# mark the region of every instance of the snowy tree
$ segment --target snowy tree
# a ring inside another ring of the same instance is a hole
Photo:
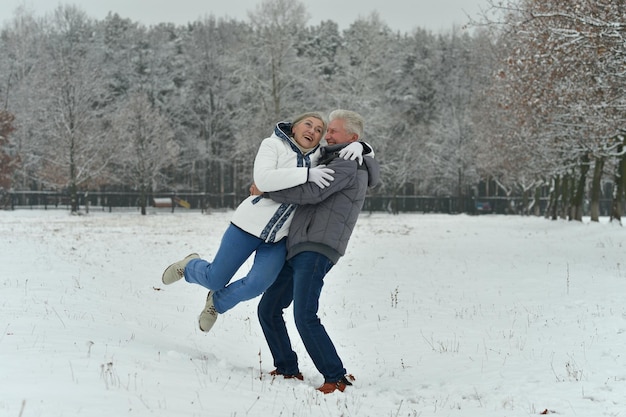
[[[12,135],[12,145],[21,162],[15,174],[14,184],[19,190],[29,187],[33,178],[37,177],[35,173],[36,169],[39,165],[39,158],[36,143],[31,139],[37,135],[33,105],[37,100],[33,86],[38,75],[43,46],[42,37],[43,23],[36,19],[33,12],[21,6],[16,9],[13,19],[6,23],[0,36],[0,54],[3,58],[0,62],[0,99],[3,107],[12,113],[15,117],[13,124],[16,129]]]
[[[576,177],[574,191],[570,197],[570,219],[581,219],[586,176],[590,165],[597,161],[592,183],[592,198],[599,198],[601,172],[607,158],[620,158],[621,131],[623,124],[624,76],[622,67],[625,54],[623,2],[597,1],[586,0],[581,2],[524,0],[499,3],[493,7],[502,11],[504,26],[502,36],[508,38],[511,46],[503,76],[507,81],[510,93],[507,105],[520,123],[529,127],[534,137],[543,137],[545,145],[540,149],[557,148],[561,151],[561,170]],[[547,175],[562,175],[558,170]],[[597,221],[597,211],[591,216]]]
[[[41,29],[32,12],[21,6],[16,11],[14,17],[1,32],[0,39],[0,47],[3,53],[3,58],[0,62],[0,96],[2,107],[7,108],[15,100],[19,99],[19,90],[20,82],[28,78],[37,65],[37,57],[40,52],[41,44],[38,40]]]
[[[473,104],[472,121],[478,136],[475,141],[475,160],[477,172],[486,184],[494,183],[505,196],[512,197],[521,193],[526,196],[535,195],[534,190],[543,185],[545,179],[553,171],[552,166],[556,163],[560,167],[561,157],[554,152],[557,148],[549,146],[547,138],[520,109],[520,102],[515,93],[516,86],[511,82],[506,64],[514,39],[502,36],[486,36],[482,33],[476,36],[473,50],[476,56],[476,63],[482,62],[482,72],[475,70],[490,81],[483,80],[478,82],[485,87],[477,92]],[[522,208],[526,212],[537,205],[535,200]],[[510,202],[507,210],[516,211],[515,207]]]
[[[375,134],[373,141],[376,146],[377,156],[381,162],[384,189],[392,196],[393,204],[391,211],[397,210],[396,198],[401,195],[421,194],[433,184],[427,168],[431,154],[427,153],[428,144],[432,142],[432,125],[436,118],[435,91],[431,43],[432,39],[430,35],[424,32],[418,32],[410,37],[398,39],[397,48],[393,52],[389,68],[383,68],[381,72],[385,75],[385,81],[377,93],[382,98],[378,105],[382,111],[372,111],[370,117]]]
[[[131,20],[122,18],[117,14],[109,14],[103,21],[98,24],[98,30],[102,32],[103,41],[102,50],[102,67],[107,84],[108,92],[113,100],[124,96],[134,90],[141,88],[140,75],[145,72],[140,51],[145,44],[146,28]]]
[[[437,60],[431,71],[437,74],[435,99],[438,116],[432,125],[432,134],[427,147],[430,156],[428,168],[434,183],[439,185],[437,193],[455,196],[461,199],[467,198],[471,190],[479,181],[475,164],[476,152],[472,113],[476,92],[481,86],[476,78],[480,75],[474,65],[474,51],[471,38],[466,34],[462,36],[457,29],[449,33],[438,37]]]
[[[163,117],[150,101],[146,93],[132,93],[129,97],[128,101],[119,111],[112,123],[115,141],[118,147],[118,156],[113,164],[116,169],[117,177],[125,184],[132,184],[140,193],[138,202],[142,214],[145,215],[148,202],[148,195],[166,183],[168,179],[165,170],[175,164],[179,151],[178,146],[174,140],[174,136],[166,118]]]
[[[238,67],[231,75],[230,80],[238,97],[232,113],[231,123],[236,123],[237,129],[233,129],[234,144],[233,161],[238,177],[238,189],[247,190],[252,178],[252,169],[253,161],[261,139],[270,135],[276,122],[290,119],[298,113],[312,110],[310,98],[317,87],[312,69],[304,58],[298,56],[297,44],[308,20],[308,14],[303,3],[297,0],[266,0],[257,5],[256,9],[248,15],[249,24],[252,29],[241,48],[236,51],[233,58],[237,60]]]
[[[14,117],[12,114],[4,110],[0,110],[0,207],[6,207],[10,204],[8,192],[12,189],[13,175],[19,163],[19,158],[11,148],[9,136],[14,129],[13,125]]]
[[[238,104],[238,83],[232,82],[231,75],[237,68],[237,61],[232,52],[237,50],[246,38],[250,29],[237,22],[220,20],[210,17],[189,25],[182,34],[185,53],[185,81],[179,90],[179,105],[170,109],[172,119],[177,127],[178,132],[177,136],[187,140],[182,141],[188,154],[187,163],[178,167],[187,166],[190,177],[190,189],[198,189],[206,193],[220,195],[220,205],[226,205],[225,194],[232,192],[234,187],[232,158],[234,145],[233,135],[237,125],[232,122],[234,110]]]
[[[78,187],[88,187],[91,181],[96,181],[113,155],[109,142],[104,139],[104,131],[98,110],[107,100],[102,77],[97,58],[93,56],[100,48],[93,26],[84,13],[72,6],[58,7],[47,29],[45,54],[42,59],[36,87],[38,91],[39,101],[35,110],[39,118],[41,131],[38,136],[41,159],[40,175],[44,183],[68,189],[72,212],[78,211]]]
[[[423,144],[428,138],[427,124],[431,83],[420,84],[419,80],[428,80],[428,71],[416,49],[422,45],[392,32],[377,14],[373,13],[352,23],[344,33],[344,41],[337,53],[331,100],[334,106],[355,110],[364,116],[366,123],[364,140],[373,145],[377,158],[381,163],[382,188],[391,198],[388,209],[394,213],[398,210],[396,196],[404,194],[405,188],[414,184],[421,166]]]
[[[332,20],[322,21],[318,26],[310,26],[300,33],[300,39],[296,45],[298,56],[306,59],[315,71],[314,74],[319,77],[322,82],[330,82],[337,73],[336,56],[342,44],[342,40],[337,23]],[[322,91],[321,94],[328,94],[330,91]],[[324,96],[320,99],[324,102]]]
[[[304,4],[297,0],[265,0],[256,7],[254,12],[249,13],[249,19],[254,32],[251,45],[253,49],[250,57],[256,61],[254,67],[248,68],[248,72],[257,88],[260,108],[266,120],[278,120],[285,115],[285,109],[296,98],[298,92],[294,90],[294,84],[296,79],[301,76],[302,68],[297,67],[300,62],[296,54],[297,50],[296,45],[309,17]]]
[[[132,124],[120,112],[130,113],[139,95],[150,104],[143,107],[145,120],[158,116],[167,137],[173,136],[178,154],[169,167],[156,169],[159,178],[145,179],[144,186],[197,191],[223,197],[216,204],[224,205],[236,201],[251,180],[253,159],[260,140],[270,134],[274,124],[303,111],[347,108],[360,112],[366,120],[365,140],[373,145],[383,171],[384,193],[390,196],[421,194],[466,197],[483,184],[512,197],[524,196],[523,212],[539,207],[533,199],[553,189],[549,215],[580,218],[585,200],[590,197],[591,218],[597,219],[604,190],[614,189],[613,217],[621,218],[626,187],[624,139],[624,2],[504,0],[493,4],[500,12],[495,31],[478,30],[467,35],[457,29],[438,35],[418,29],[406,34],[392,31],[376,13],[357,19],[342,33],[333,20],[307,27],[307,9],[297,0],[266,0],[250,13],[248,22],[208,18],[181,26],[165,23],[148,27],[111,13],[101,22],[89,20],[75,7],[60,7],[53,15],[39,20],[24,11],[1,29],[0,40],[0,98],[5,108],[15,115],[12,149],[22,160],[16,183],[21,188],[57,187],[69,189],[71,194],[97,186],[142,187],[142,183],[116,177],[124,170],[110,168],[110,160],[124,160],[123,147],[114,148],[109,134]]]
[[[382,21],[377,13],[372,13],[367,17],[358,19],[345,30],[342,47],[337,54],[334,85],[334,90],[331,98],[335,107],[350,108],[358,105],[359,111],[366,116],[375,109],[381,109],[380,104],[385,99],[381,96],[384,86],[388,86],[389,77],[394,77],[393,71],[395,64],[392,41],[397,39],[386,24]]]

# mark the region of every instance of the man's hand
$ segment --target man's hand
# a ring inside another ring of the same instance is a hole
[[[334,174],[335,171],[329,168],[324,165],[319,165],[313,168],[309,168],[308,173],[308,182],[312,182],[319,186],[322,190],[323,189],[331,184],[329,183],[334,180],[334,177],[330,174]]]
[[[253,182],[249,189],[250,195],[261,195],[263,194],[256,186]]]
[[[363,158],[362,154],[364,149],[362,144],[358,142],[353,142],[348,145],[342,149],[341,149],[339,153],[339,157],[345,160],[357,160],[360,166],[363,162]]]

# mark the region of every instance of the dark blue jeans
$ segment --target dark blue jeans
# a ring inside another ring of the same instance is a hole
[[[346,373],[342,363],[331,340],[317,315],[320,296],[325,276],[334,264],[326,257],[316,252],[302,252],[287,261],[275,281],[264,293],[258,307],[258,316],[277,370],[283,374],[295,374],[299,372],[297,356],[292,347],[283,316],[283,310],[293,302],[293,308],[295,323],[301,338],[307,351],[319,372],[324,376],[325,382],[339,381]]]

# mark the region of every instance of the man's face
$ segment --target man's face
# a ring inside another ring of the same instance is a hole
[[[353,142],[359,139],[356,134],[347,132],[344,126],[345,122],[341,119],[335,119],[329,123],[327,131],[325,138],[328,144],[331,145]]]

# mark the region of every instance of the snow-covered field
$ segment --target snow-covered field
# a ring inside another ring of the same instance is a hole
[[[305,382],[272,378],[267,373],[274,368],[256,317],[256,299],[240,305],[220,318],[209,335],[199,331],[195,322],[207,292],[182,281],[166,288],[159,282],[163,268],[194,250],[211,259],[232,213],[162,212],[149,214],[93,212],[75,217],[64,211],[22,210],[0,212],[0,417],[121,416],[312,416],[407,417],[428,416],[503,417],[548,414],[591,417],[626,415],[626,230],[617,224],[556,221],[525,217],[363,213],[345,256],[329,274],[322,296],[320,314],[356,384],[342,393],[323,395],[313,389],[323,382],[308,357],[287,314]]]

